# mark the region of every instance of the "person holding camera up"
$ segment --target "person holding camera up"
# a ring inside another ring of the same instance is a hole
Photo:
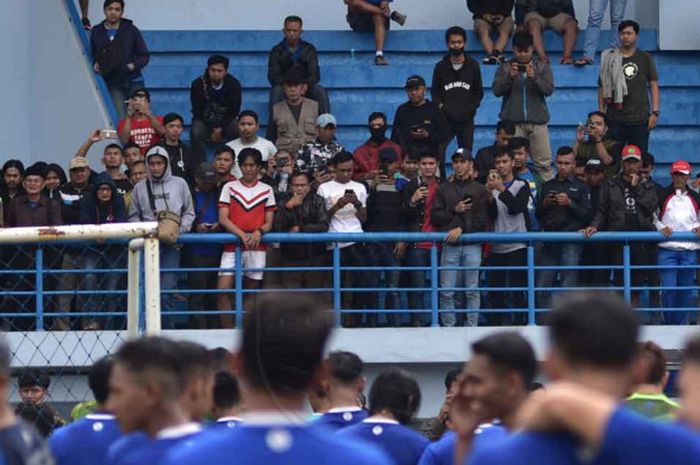
[[[163,117],[154,115],[151,111],[150,106],[150,94],[146,88],[135,89],[128,102],[126,118],[119,121],[118,126],[118,133],[120,141],[124,144],[130,142],[134,143],[140,147],[142,155],[145,156],[150,147],[159,143],[161,139],[165,134],[165,128],[163,124]]]
[[[618,173],[620,169],[620,157],[623,144],[608,135],[608,120],[606,114],[597,110],[588,114],[586,124],[577,126],[576,139],[573,149],[577,159],[586,162],[593,158],[599,159],[603,167],[606,178],[610,178]]]

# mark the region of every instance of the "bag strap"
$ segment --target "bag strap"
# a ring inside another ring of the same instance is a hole
[[[146,180],[147,191],[150,207],[152,210],[154,217],[157,216],[157,212],[155,204],[155,200],[152,189],[150,181],[150,179]]]

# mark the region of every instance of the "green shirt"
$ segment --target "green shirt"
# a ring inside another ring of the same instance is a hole
[[[680,406],[664,394],[647,394],[635,393],[626,399],[626,403],[629,408],[651,419],[665,421],[672,421],[675,417],[675,413]]]
[[[603,143],[609,155],[612,157],[613,161],[610,165],[604,165],[604,171],[606,179],[611,178],[620,172],[620,164],[622,144],[610,138],[606,137],[603,139]],[[582,160],[587,161],[592,158],[598,158],[597,144],[593,141],[586,140],[578,144],[578,149],[576,154],[576,158]]]

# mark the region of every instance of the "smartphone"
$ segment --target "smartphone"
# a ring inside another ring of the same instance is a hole
[[[462,200],[464,202],[471,203],[472,201],[472,196],[469,194],[465,194]]]
[[[388,168],[385,164],[381,164],[379,167],[379,174],[384,176],[388,176],[389,172]]]
[[[100,138],[105,139],[117,139],[117,131],[113,129],[101,129],[99,132]]]
[[[489,170],[488,179],[493,180],[500,180],[500,175],[499,175],[497,170],[493,169]]]
[[[525,64],[519,64],[517,65],[518,69],[518,72],[522,74],[525,74],[527,70],[527,65]]]
[[[420,183],[419,188],[428,188],[428,184],[424,181]]]
[[[345,196],[349,196],[354,195],[354,190],[350,189],[346,189],[344,194]]]

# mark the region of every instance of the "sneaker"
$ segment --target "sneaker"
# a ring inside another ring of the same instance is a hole
[[[389,63],[385,56],[381,55],[376,55],[375,58],[375,65],[378,66],[385,66],[389,65]]]
[[[402,14],[397,11],[393,11],[390,16],[390,18],[401,26],[405,24],[407,17],[407,15]]]
[[[501,63],[502,59],[500,55],[491,55],[483,59],[483,63],[487,65],[498,65]]]

